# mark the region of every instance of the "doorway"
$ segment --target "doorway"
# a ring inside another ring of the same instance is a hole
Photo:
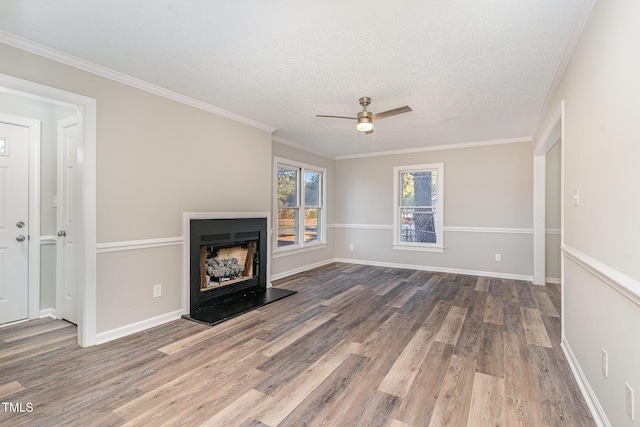
[[[39,170],[40,120],[0,113],[0,272],[0,324],[28,319],[38,304],[39,247],[36,243],[39,239],[39,215],[34,212],[39,200],[33,175],[37,175]]]
[[[545,285],[547,277],[547,252],[546,248],[547,244],[547,158],[551,159],[554,155],[548,156],[554,147],[558,147],[557,157],[560,169],[558,178],[559,192],[559,229],[550,229],[551,234],[555,234],[559,244],[560,251],[559,282],[561,286],[561,332],[564,337],[564,260],[561,254],[564,241],[564,104],[562,100],[555,112],[551,115],[551,119],[547,128],[542,134],[534,150],[534,196],[533,204],[534,208],[533,223],[533,248],[534,252],[533,267],[533,283],[539,285]]]
[[[95,183],[96,101],[91,98],[0,74],[0,96],[11,97],[13,101],[19,100],[34,111],[47,105],[54,109],[75,115],[79,120],[81,134],[77,146],[75,170],[76,181],[71,187],[74,200],[72,211],[75,217],[73,266],[67,273],[72,276],[76,283],[78,344],[84,347],[94,345],[96,341],[96,277],[95,224],[96,218]],[[44,209],[31,209],[29,213],[36,219],[30,222],[29,240],[30,250],[29,258],[30,278],[39,278],[29,291],[29,307],[28,318],[32,319],[47,315],[47,300],[55,302],[49,306],[55,307],[57,287],[46,286],[46,281],[56,283],[55,271],[46,271],[52,264],[32,258],[56,248],[58,241],[57,216],[47,211],[47,207],[53,210],[57,208],[57,189],[47,193],[38,174],[40,168],[36,168],[30,175],[30,181],[35,186],[31,196],[40,198],[34,206],[39,206]],[[56,158],[57,120],[53,120],[53,130],[47,131],[47,137],[55,142],[42,145],[44,156],[52,153]],[[10,107],[17,106],[19,103],[9,101]],[[40,233],[42,219],[42,228],[48,234]],[[37,152],[37,158],[40,159],[42,153]],[[41,139],[45,140],[45,131]],[[55,169],[49,173],[56,174]]]

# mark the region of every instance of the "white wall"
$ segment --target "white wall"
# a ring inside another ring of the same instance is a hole
[[[525,142],[468,148],[337,160],[336,167],[335,221],[336,257],[342,260],[448,271],[461,270],[477,274],[489,274],[506,277],[529,278],[532,274],[532,168],[533,160],[531,143]],[[402,251],[392,249],[393,223],[393,167],[396,166],[444,162],[444,253],[437,253]],[[495,262],[496,253],[502,254],[502,262]],[[448,229],[446,227],[465,227],[465,231]],[[349,244],[354,244],[354,251],[349,250]]]
[[[573,356],[573,361],[584,377],[584,386],[592,391],[594,402],[600,405],[612,426],[637,426],[640,412],[640,343],[637,332],[640,321],[640,230],[638,219],[640,208],[639,186],[640,131],[640,3],[632,0],[609,0],[596,3],[590,20],[576,48],[553,101],[551,111],[565,100],[564,155],[564,245],[564,339]],[[625,412],[625,382],[635,390],[636,422],[632,422]],[[601,351],[604,347],[609,355],[609,377],[605,379],[601,371]],[[572,194],[575,189],[579,189],[580,205],[574,207]],[[540,128],[546,129],[554,118],[549,113]]]
[[[180,246],[174,246],[103,253],[100,248],[114,242],[134,243],[141,240],[181,237],[182,211],[265,212],[271,208],[271,136],[268,132],[137,89],[0,43],[0,73],[47,85],[97,99],[97,253],[97,332],[104,333],[181,309],[181,283],[182,259]],[[152,298],[154,284],[163,284],[162,297]]]

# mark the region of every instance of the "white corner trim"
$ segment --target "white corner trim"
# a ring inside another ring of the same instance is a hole
[[[13,46],[20,49],[49,59],[67,65],[89,72],[132,87],[205,111],[272,133],[276,130],[276,128],[239,115],[231,112],[163,88],[144,81],[110,69],[73,56],[65,53],[0,30],[0,42]]]
[[[182,316],[182,310],[178,310],[171,312],[120,327],[107,331],[96,334],[96,344],[101,344],[120,338],[169,322],[178,319]]]
[[[508,144],[526,142],[533,142],[532,138],[528,136],[522,136],[524,137],[519,137],[495,140],[491,140],[470,142],[438,145],[409,149],[374,152],[360,154],[348,155],[335,157],[335,160],[344,160],[357,158],[372,157],[417,153],[423,152],[449,150],[455,149],[479,147],[486,146]]]
[[[292,275],[304,272],[309,270],[327,265],[335,262],[335,259],[329,259],[304,266],[280,273],[272,275],[270,279],[272,282]]]
[[[528,275],[494,272],[480,271],[430,266],[380,262],[374,261],[340,258],[336,258],[334,261],[336,262],[383,267],[427,271],[468,275],[506,279],[528,281],[532,281],[532,276]]]
[[[534,229],[530,228],[510,228],[488,227],[478,227],[456,226],[444,226],[443,228],[445,232],[456,232],[479,233],[488,233],[511,234],[532,234]]]
[[[561,246],[562,253],[565,257],[584,269],[604,282],[638,305],[640,305],[640,282],[594,259],[567,245]]]
[[[611,425],[596,395],[586,377],[568,341],[565,336],[563,336],[561,346],[566,357],[568,363],[575,378],[579,388],[598,427],[610,427]]]
[[[40,310],[40,318],[44,318],[49,317],[49,318],[58,319],[56,310],[52,308],[47,308],[49,309],[44,309]]]
[[[96,246],[96,253],[102,253],[117,252],[133,250],[157,248],[161,247],[182,245],[183,241],[182,237],[172,237],[168,238],[163,238],[140,240],[123,241],[117,242],[98,243]]]
[[[57,237],[53,235],[41,235],[40,238],[40,244],[43,245],[56,245],[57,243]]]

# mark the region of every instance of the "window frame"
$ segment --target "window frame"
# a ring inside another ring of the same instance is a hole
[[[393,181],[394,188],[393,197],[393,217],[394,221],[393,232],[393,249],[400,250],[435,252],[444,252],[444,243],[443,239],[444,231],[444,212],[443,208],[444,204],[444,163],[431,163],[427,164],[398,166],[393,167],[394,178]],[[436,243],[404,242],[400,241],[401,216],[400,212],[402,208],[402,193],[401,188],[402,182],[400,177],[402,173],[411,172],[433,172],[434,170],[437,174],[437,194],[435,221]]]
[[[274,157],[273,166],[273,204],[274,224],[272,228],[272,233],[273,241],[272,245],[274,258],[326,247],[326,232],[327,226],[326,222],[327,176],[327,170],[320,166],[308,164],[280,157]],[[296,236],[297,243],[281,247],[278,247],[278,213],[279,209],[278,202],[278,167],[293,168],[298,169],[297,176],[297,189],[298,205],[292,208],[297,209],[297,220],[299,225]],[[319,209],[318,222],[319,220],[318,230],[319,238],[309,242],[305,242],[305,212],[307,208],[304,191],[305,172],[310,172],[320,174],[320,178],[319,205],[309,206],[309,208]]]

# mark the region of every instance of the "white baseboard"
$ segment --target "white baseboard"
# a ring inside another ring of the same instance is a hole
[[[336,262],[336,259],[329,259],[323,261],[301,267],[291,270],[273,275],[271,276],[270,281],[274,281],[296,274],[319,267]]]
[[[546,276],[545,281],[546,283],[557,284],[561,284],[561,278],[547,277]]]
[[[563,335],[561,346],[578,385],[590,411],[598,427],[610,427],[611,425],[599,401],[587,379],[580,365],[575,356],[567,339]]]
[[[471,275],[486,277],[527,281],[532,281],[533,277],[529,275],[522,275],[506,273],[481,271],[470,270],[450,268],[429,266],[392,263],[381,262],[350,259],[337,258],[333,261],[337,262],[375,266],[393,268],[407,269],[448,273]]]
[[[46,309],[40,310],[40,318],[50,317],[51,318],[55,319],[59,318],[57,316],[56,310],[52,308],[50,308]]]
[[[180,318],[183,314],[183,310],[179,310],[168,313],[117,328],[107,331],[98,333],[96,336],[96,344],[101,344],[139,332]]]

